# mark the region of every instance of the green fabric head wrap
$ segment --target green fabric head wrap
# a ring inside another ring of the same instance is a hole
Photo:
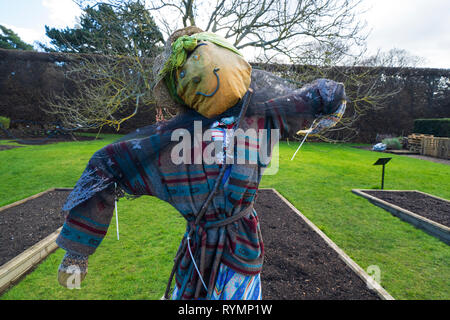
[[[197,47],[198,41],[208,41],[232,51],[238,55],[243,56],[236,48],[222,37],[216,34],[209,32],[202,32],[189,36],[185,35],[180,37],[174,42],[172,44],[172,52],[159,74],[165,81],[171,95],[178,103],[185,104],[177,94],[174,72],[186,62],[188,53],[193,51]]]

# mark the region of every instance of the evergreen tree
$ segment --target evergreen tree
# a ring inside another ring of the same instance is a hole
[[[2,25],[0,25],[0,48],[7,49],[29,50],[33,50],[33,46],[24,42],[20,38],[15,32],[10,29],[5,27]]]
[[[47,36],[51,39],[50,46],[40,43],[40,45],[44,50],[49,52],[53,51],[77,53],[91,53],[121,55],[146,56],[154,54],[158,49],[158,45],[163,44],[164,40],[162,35],[148,11],[140,1],[130,1],[119,7],[115,7],[104,3],[100,3],[83,8],[83,13],[80,18],[79,25],[74,28],[66,28],[62,30],[45,26]]]

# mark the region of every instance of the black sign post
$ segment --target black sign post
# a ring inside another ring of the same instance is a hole
[[[385,167],[386,163],[387,163],[393,158],[380,158],[372,165],[382,165],[382,176],[381,189],[384,189],[384,183]]]

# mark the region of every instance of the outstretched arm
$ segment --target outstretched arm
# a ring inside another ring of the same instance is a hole
[[[70,210],[62,229],[56,241],[59,247],[63,248],[66,252],[58,270],[58,280],[61,285],[70,288],[74,279],[73,275],[79,273],[81,282],[87,274],[88,256],[93,254],[102,241],[106,234],[113,214],[114,204],[114,195],[111,189],[106,189],[84,202]]]
[[[89,255],[93,254],[105,236],[112,217],[114,206],[114,194],[110,188],[98,193],[88,200],[70,210],[61,232],[56,241],[59,247],[80,255]]]
[[[312,120],[325,115],[330,115],[338,111],[339,107],[346,98],[343,84],[327,79],[319,79],[296,90],[292,90],[289,94],[262,102],[257,104],[256,113],[263,113],[271,118],[275,127],[280,129],[282,134],[287,134],[292,133],[304,128],[306,120]]]

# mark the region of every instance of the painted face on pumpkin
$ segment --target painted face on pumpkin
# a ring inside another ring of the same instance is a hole
[[[177,94],[187,105],[206,117],[210,118],[219,115],[236,104],[245,94],[249,87],[251,79],[251,66],[239,55],[227,49],[207,41],[201,41],[190,54],[183,66],[178,69],[176,74],[177,84]]]

